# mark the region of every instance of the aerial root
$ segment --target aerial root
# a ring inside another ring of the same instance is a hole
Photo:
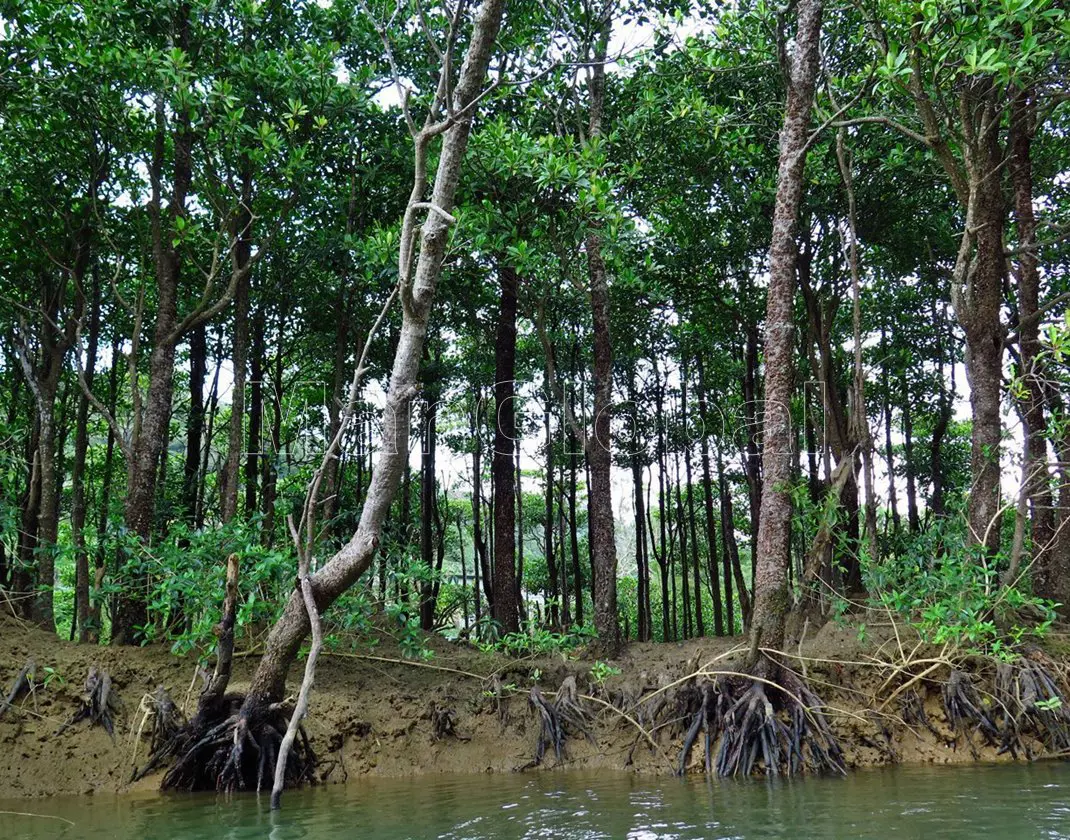
[[[121,705],[110,676],[107,672],[92,666],[89,670],[85,683],[80,707],[54,734],[59,735],[75,724],[87,719],[93,724],[100,724],[114,741],[114,716],[118,714]]]
[[[433,740],[438,741],[450,737],[454,738],[460,741],[470,741],[470,736],[461,735],[456,728],[457,718],[455,710],[451,707],[443,706],[432,700],[429,709],[429,717],[431,722]]]
[[[270,789],[277,755],[289,717],[288,710],[281,704],[271,704],[258,714],[240,708],[240,698],[231,696],[231,701],[217,717],[210,719],[205,715],[198,715],[170,741],[163,745],[158,755],[155,751],[150,761],[159,764],[175,755],[177,759],[164,776],[161,789],[236,791]],[[313,779],[316,758],[303,727],[298,730],[299,737],[288,757],[286,769],[286,785],[291,788]]]
[[[704,735],[704,763],[706,771],[722,777],[749,775],[760,767],[770,776],[792,775],[803,771],[844,774],[846,767],[840,748],[821,710],[823,704],[804,682],[789,672],[784,672],[782,684],[736,677],[723,677],[702,683],[690,696],[696,699],[678,763],[678,773],[683,774],[686,770],[691,753],[700,733]],[[714,743],[720,743],[714,758]]]
[[[541,764],[548,748],[552,747],[557,761],[561,762],[564,757],[564,744],[567,736],[582,736],[590,740],[590,717],[581,704],[575,677],[570,675],[563,680],[557,692],[554,702],[550,703],[537,685],[533,686],[529,694],[529,704],[535,711],[539,718],[540,728],[534,759],[521,770]]]
[[[173,701],[163,685],[159,685],[153,694],[145,694],[140,705],[141,723],[135,736],[135,758],[136,756],[136,744],[147,721],[152,720],[149,760],[143,767],[139,768],[135,765],[131,778],[131,782],[139,780],[158,767],[165,757],[170,757],[186,722],[185,716]]]
[[[994,696],[1004,713],[999,753],[1010,752],[1016,759],[1020,750],[1029,761],[1034,758],[1033,752],[1020,736],[1024,731],[1032,731],[1052,752],[1063,753],[1070,751],[1070,710],[1062,681],[1056,674],[1056,667],[1046,655],[1035,647],[1014,661],[997,665]]]
[[[902,695],[899,703],[900,715],[903,721],[909,725],[924,728],[933,735],[935,739],[941,740],[942,736],[935,728],[930,720],[924,707],[924,702],[916,690],[909,690]]]
[[[988,743],[994,744],[998,742],[1000,735],[998,728],[984,708],[984,705],[969,675],[965,672],[958,669],[952,669],[948,681],[942,686],[942,696],[945,715],[953,732],[964,735],[971,752],[976,759],[979,755],[972,739],[970,730],[981,733]]]

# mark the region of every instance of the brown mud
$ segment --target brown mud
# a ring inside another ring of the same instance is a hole
[[[389,634],[381,633],[377,643],[322,654],[306,726],[322,783],[345,783],[365,775],[402,776],[418,774],[531,771],[544,731],[539,701],[553,703],[561,687],[576,707],[559,760],[552,744],[543,743],[541,769],[559,767],[674,773],[703,683],[740,670],[747,653],[744,639],[699,639],[677,644],[630,644],[620,657],[605,664],[621,671],[608,676],[594,661],[560,655],[516,660],[436,638],[428,640],[434,656],[423,664],[404,660]],[[178,708],[193,712],[202,682],[193,657],[174,657],[166,647],[112,648],[68,643],[0,614],[0,705],[29,658],[36,662],[35,691],[23,694],[0,718],[0,798],[156,789],[163,767],[132,783],[135,770],[147,763],[153,722],[142,711],[162,684]],[[862,635],[857,622],[841,626],[830,624],[796,642],[781,661],[802,676],[825,704],[824,711],[849,768],[898,763],[956,763],[1015,760],[980,723],[948,718],[942,693],[953,673],[938,650],[928,649],[907,628],[868,622]],[[89,716],[63,728],[84,708],[85,680],[91,668],[110,676],[114,737]],[[994,714],[999,703],[995,664],[968,660],[959,664],[975,686],[981,708]],[[1017,734],[1017,760],[1051,753],[1024,724]],[[257,661],[254,652],[236,654],[231,690],[242,691]],[[701,738],[686,763],[687,772],[704,772]],[[1051,663],[1065,693],[1065,669],[1055,656]]]

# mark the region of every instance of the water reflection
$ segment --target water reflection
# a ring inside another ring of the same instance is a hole
[[[564,840],[680,838],[830,840],[841,838],[989,838],[999,840],[1070,838],[1070,766],[1047,764],[949,769],[921,768],[860,772],[841,778],[758,781],[719,781],[555,772],[507,776],[445,776],[398,780],[368,779],[351,785],[288,793],[282,813],[270,813],[267,796],[216,797],[212,795],[92,797],[0,802],[0,839],[85,838],[89,840],[190,840],[194,838],[247,838],[339,840],[395,840],[399,838],[440,838],[444,840],[483,840],[489,838],[560,838]]]

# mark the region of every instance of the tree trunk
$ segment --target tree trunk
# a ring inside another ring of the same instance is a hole
[[[754,573],[761,513],[762,487],[762,456],[758,443],[761,430],[758,412],[759,405],[758,388],[759,355],[758,328],[756,324],[748,324],[746,331],[743,388],[743,411],[747,434],[745,449],[744,470],[747,482],[750,524],[751,590],[754,584]]]
[[[688,523],[684,508],[679,451],[673,454],[674,470],[676,485],[675,491],[676,499],[676,522],[679,535],[679,551],[683,621],[682,622],[683,635],[685,639],[692,637],[694,630],[690,592],[690,583],[689,542]]]
[[[434,512],[437,497],[435,464],[437,441],[437,396],[433,388],[427,388],[426,414],[424,418],[423,441],[421,460],[420,497],[421,535],[420,539],[421,559],[427,575],[421,586],[420,611],[421,628],[428,633],[434,629],[436,602],[434,595],[435,581],[432,573],[435,567],[435,550],[437,543],[434,527]]]
[[[511,266],[502,266],[499,271],[501,283],[501,297],[495,345],[495,394],[496,417],[492,463],[492,488],[494,508],[494,522],[493,617],[499,624],[503,633],[517,632],[519,628],[519,613],[516,576],[516,498],[513,456],[516,437],[515,401],[516,329],[518,281],[516,272]]]
[[[769,262],[765,348],[765,392],[762,459],[763,480],[757,553],[754,559],[755,589],[751,627],[754,655],[759,645],[776,649],[783,648],[785,620],[789,605],[787,577],[792,506],[790,494],[792,433],[790,408],[794,383],[794,304],[796,251],[795,229],[803,194],[806,148],[818,65],[822,0],[799,0],[797,7],[798,24],[794,51],[791,57],[783,126],[781,131],[777,187]]]
[[[709,439],[710,427],[706,388],[704,364],[700,353],[698,360],[698,408],[704,431],[700,443],[706,537],[708,560],[707,560],[709,584],[714,613],[714,629],[717,636],[725,636],[725,627],[728,627],[728,635],[732,635],[734,619],[733,612],[731,579],[727,573],[728,556],[725,560],[725,603],[726,611],[722,610],[720,575],[718,565],[712,481],[709,452]]]
[[[109,424],[102,475],[98,511],[94,583],[90,599],[90,607],[86,624],[86,642],[98,643],[102,624],[103,597],[101,587],[106,568],[107,529],[109,521],[116,441],[114,431]],[[108,393],[106,405],[110,413],[114,416],[118,395],[119,347],[119,338],[117,334],[113,338],[110,357],[111,363],[108,380]]]
[[[71,529],[75,552],[75,606],[72,628],[76,625],[79,642],[87,642],[90,605],[89,563],[85,537],[85,529],[87,514],[87,505],[85,476],[89,443],[89,399],[85,393],[79,393],[72,481]],[[95,374],[100,328],[100,280],[94,269],[93,286],[90,307],[89,333],[84,366],[84,380],[87,388],[92,389]]]
[[[638,398],[635,389],[635,367],[631,371],[629,400],[632,407],[632,433],[630,463],[632,476],[637,585],[637,639],[642,642],[650,641],[652,633],[650,609],[650,586],[647,547],[646,512],[644,504],[643,465],[640,455],[642,450],[639,432]]]
[[[247,407],[249,418],[248,438],[245,468],[245,509],[246,517],[256,513],[258,506],[257,498],[261,473],[259,461],[262,449],[263,405],[263,387],[265,344],[265,321],[263,309],[263,302],[259,302],[253,322],[252,347],[250,362],[250,398]],[[336,494],[332,493],[331,498],[336,500]]]
[[[584,591],[577,530],[578,526],[577,515],[577,479],[578,467],[576,450],[577,443],[570,427],[568,433],[569,457],[569,482],[568,495],[570,548],[573,576],[573,586],[575,598],[575,618],[576,624],[582,627],[584,623]]]
[[[520,458],[521,454],[521,445],[519,435],[515,448],[515,473],[517,536],[516,569],[515,582],[516,595],[519,615],[522,622],[526,622],[528,617],[523,595],[524,551],[525,527],[524,523],[523,508],[522,474]]]
[[[205,325],[200,325],[189,334],[189,359],[190,367],[189,390],[189,408],[187,414],[186,450],[183,471],[183,486],[182,507],[187,523],[191,526],[195,525],[199,489],[202,440],[205,419],[204,386],[207,374],[207,347]]]
[[[551,422],[551,392],[548,374],[543,377],[545,382],[544,395],[544,414],[543,412],[545,457],[544,490],[544,525],[543,532],[544,550],[547,568],[548,585],[546,594],[549,606],[549,624],[556,629],[560,627],[558,572],[554,541],[554,458]]]
[[[914,460],[914,448],[913,417],[911,409],[911,398],[905,374],[901,380],[903,433],[904,437],[904,462],[906,477],[906,487],[908,511],[908,526],[911,534],[917,533],[920,529],[920,520],[917,499],[917,491],[916,470]]]
[[[165,213],[161,205],[161,186],[166,140],[165,111],[162,97],[157,98],[155,143],[150,173],[152,196],[149,203],[156,279],[157,311],[149,363],[149,383],[146,398],[135,421],[127,467],[127,485],[124,503],[125,527],[145,545],[150,545],[153,528],[159,463],[168,442],[175,362],[178,319],[178,298],[181,257],[171,242],[171,230],[175,219],[185,217],[185,204],[192,177],[191,158],[193,139],[187,115],[181,116],[173,133],[174,171],[170,201]],[[119,595],[112,627],[112,644],[139,644],[146,638],[143,629],[148,623],[146,598],[149,581],[145,574],[135,571],[133,580],[128,581]],[[179,21],[178,47],[188,47],[188,18]],[[137,390],[137,382],[131,382],[131,387]],[[179,13],[188,15],[188,8]]]
[[[449,223],[438,212],[429,212],[420,232],[420,248],[412,288],[403,290],[403,318],[383,415],[384,438],[357,530],[352,539],[310,578],[317,608],[322,612],[359,578],[372,562],[380,542],[382,526],[399,485],[408,454],[408,413],[416,385],[432,302],[445,255]],[[499,29],[504,6],[503,0],[485,0],[476,14],[471,42],[453,94],[455,112],[461,114],[443,134],[431,202],[446,213],[452,209],[473,115],[473,104],[480,91]],[[264,655],[254,675],[242,712],[248,718],[284,696],[287,672],[311,623],[301,595],[294,591],[268,638]]]
[[[228,523],[237,515],[242,455],[245,449],[243,433],[246,416],[246,394],[248,355],[250,292],[250,281],[246,273],[239,282],[235,295],[232,341],[232,363],[233,385],[231,391],[231,411],[228,432],[227,460],[223,473],[222,519],[224,524]],[[236,239],[235,260],[237,267],[244,268],[251,256],[251,217],[248,210],[241,210],[234,219],[232,234]],[[247,208],[251,199],[251,175],[245,174],[242,181],[243,206]]]
[[[933,517],[942,518],[946,515],[944,491],[943,446],[952,415],[954,375],[954,362],[952,358],[950,367],[952,382],[952,389],[948,389],[944,383],[944,337],[946,325],[946,311],[944,317],[938,318],[934,304],[933,322],[936,335],[937,361],[936,373],[939,390],[937,419],[933,429],[930,445],[930,451],[932,482],[931,505]],[[889,448],[890,452],[890,418],[888,422]]]
[[[1040,355],[1040,276],[1036,248],[1036,221],[1033,207],[1032,142],[1035,131],[1035,104],[1029,91],[1022,91],[1017,96],[1012,107],[1010,130],[1010,174],[1018,242],[1017,293],[1021,376],[1025,386],[1023,413],[1025,443],[1024,488],[1031,510],[1032,544],[1035,560],[1032,571],[1033,588],[1037,595],[1065,604],[1070,600],[1070,568],[1060,567],[1055,550],[1055,523],[1048,462],[1047,423],[1045,412],[1045,376]]]

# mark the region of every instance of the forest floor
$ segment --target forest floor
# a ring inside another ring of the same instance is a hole
[[[688,676],[698,671],[730,672],[740,668],[747,654],[744,639],[697,639],[681,643],[631,643],[618,659],[605,663],[621,672],[608,676],[594,660],[560,655],[517,660],[436,637],[428,641],[434,656],[424,664],[404,660],[392,638],[383,632],[377,644],[321,656],[307,726],[322,782],[341,783],[368,774],[391,776],[439,773],[510,772],[532,766],[540,731],[540,716],[529,700],[533,684],[549,699],[568,676],[575,678],[589,722],[589,738],[575,732],[567,741],[560,762],[549,747],[541,768],[567,767],[669,773],[675,770],[690,718],[679,711]],[[194,658],[174,657],[166,647],[114,648],[71,644],[0,614],[0,703],[28,658],[36,660],[38,689],[0,717],[0,798],[156,789],[159,771],[131,785],[133,770],[147,759],[151,721],[143,725],[142,699],[162,684],[181,708],[193,710],[201,683]],[[915,634],[901,626],[868,622],[863,635],[855,623],[829,624],[794,643],[790,661],[827,705],[826,713],[850,768],[891,763],[955,763],[1011,759],[978,734],[953,732],[942,707],[940,688],[950,672],[939,665],[925,673],[939,656],[919,645]],[[79,708],[83,684],[91,665],[109,672],[121,703],[113,738],[100,726],[83,721],[56,733]],[[256,661],[255,653],[237,656],[231,690],[247,685]],[[907,713],[902,703],[910,694],[921,699],[926,716]],[[687,764],[690,772],[703,772],[701,738]],[[991,676],[979,665],[975,678],[983,696]],[[291,689],[296,691],[300,665],[291,672]],[[636,703],[663,688],[654,700]]]

